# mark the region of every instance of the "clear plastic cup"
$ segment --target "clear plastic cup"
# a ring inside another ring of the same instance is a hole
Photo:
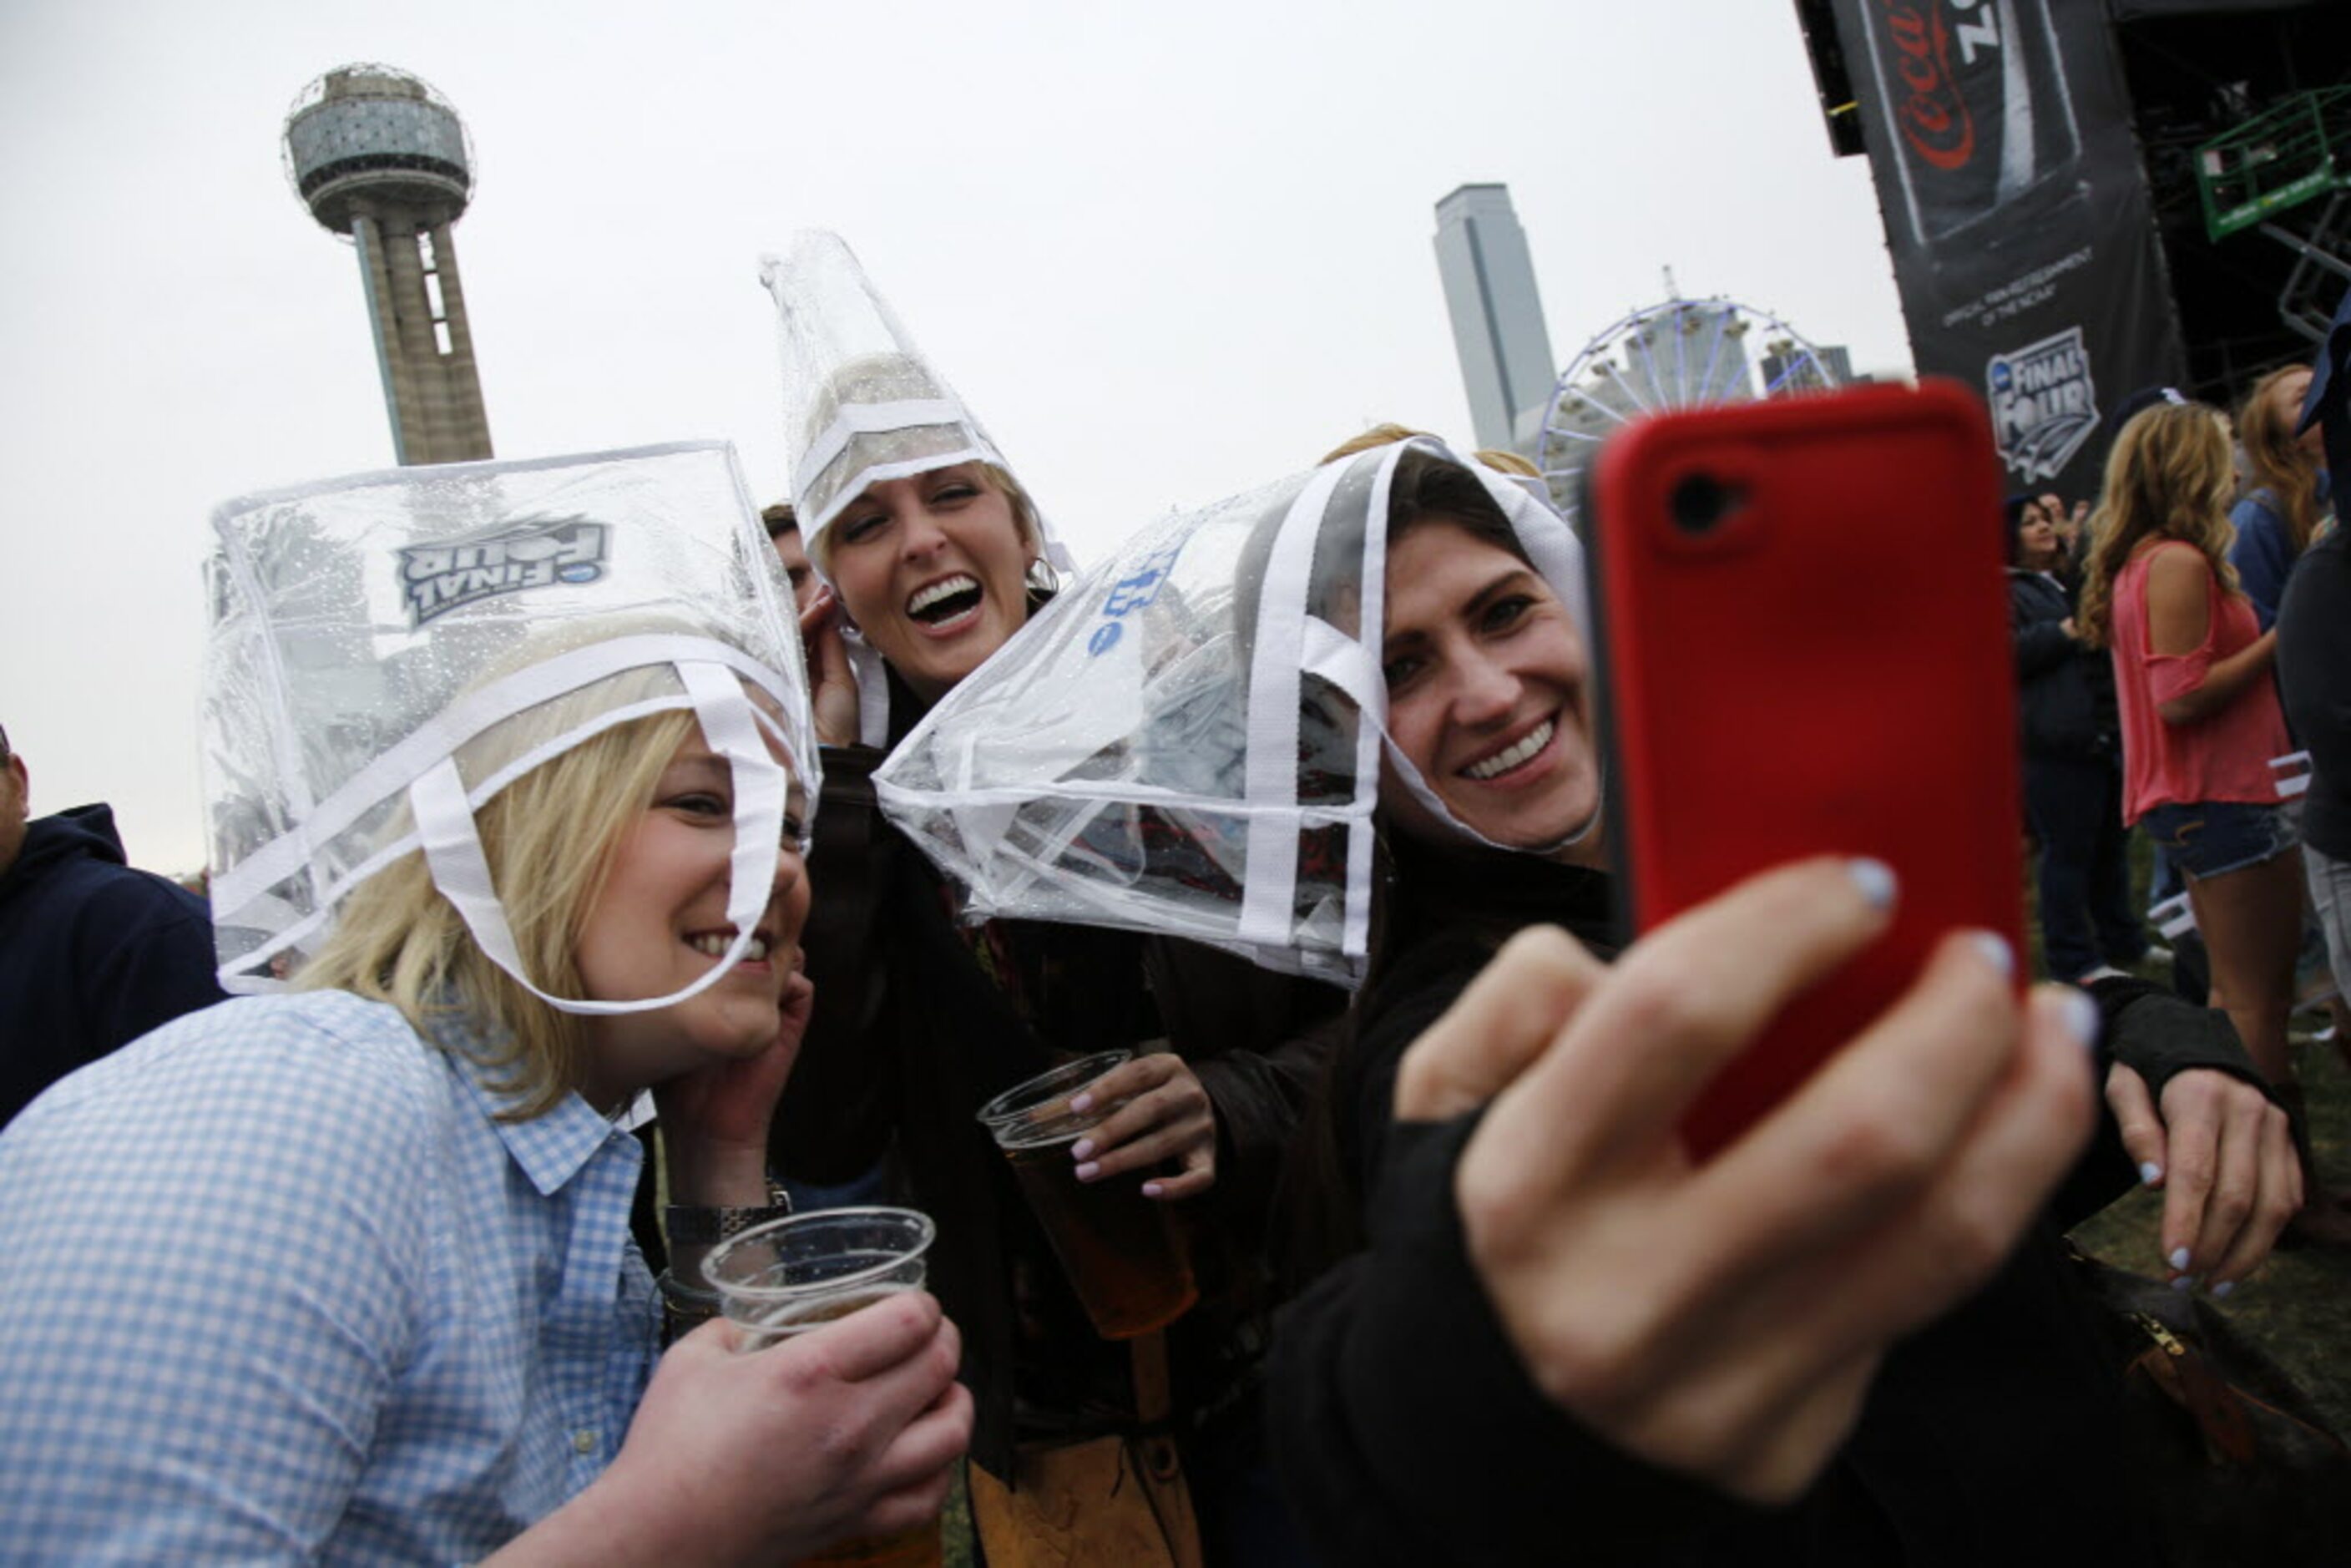
[[[1131,1051],[1118,1050],[1092,1055],[1033,1078],[995,1098],[977,1115],[1011,1163],[1015,1176],[1097,1333],[1106,1339],[1130,1339],[1163,1327],[1186,1312],[1197,1301],[1197,1290],[1184,1243],[1168,1206],[1143,1196],[1139,1173],[1091,1183],[1078,1180],[1070,1145],[1113,1113],[1123,1102],[1093,1104],[1082,1113],[1071,1109],[1069,1101],[1133,1056]]]
[[[722,1312],[743,1330],[742,1348],[752,1351],[837,1320],[893,1293],[924,1286],[926,1253],[936,1231],[932,1219],[917,1211],[883,1207],[810,1211],[757,1227],[719,1243],[705,1258],[702,1272],[720,1295]],[[816,1568],[939,1568],[943,1559],[937,1520],[899,1532],[847,1539],[799,1563]]]

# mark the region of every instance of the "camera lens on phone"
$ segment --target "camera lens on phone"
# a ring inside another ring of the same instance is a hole
[[[1697,538],[1711,532],[1737,510],[1742,499],[1740,492],[1702,471],[1684,476],[1674,486],[1669,497],[1669,513],[1676,527],[1684,533]]]

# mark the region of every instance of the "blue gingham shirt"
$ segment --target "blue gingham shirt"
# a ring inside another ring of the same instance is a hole
[[[393,1009],[336,991],[234,1000],[183,1018],[56,1085],[0,1134],[0,1562],[449,1562],[480,1557],[583,1489],[615,1454],[656,1355],[657,1304],[627,1224],[641,1149],[576,1096],[530,1122],[495,1121],[507,1103],[465,1058],[463,1027],[435,1030],[454,1051],[434,1050]]]

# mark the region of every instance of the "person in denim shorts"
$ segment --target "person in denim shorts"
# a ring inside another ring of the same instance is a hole
[[[2274,1086],[2292,1084],[2286,1033],[2300,938],[2303,883],[2294,832],[2280,812],[2269,761],[2293,749],[2272,677],[2276,632],[2262,631],[2224,554],[2231,534],[2225,512],[2234,478],[2226,420],[2205,404],[2162,402],[2143,409],[2123,426],[2110,453],[2080,614],[2085,631],[2112,652],[2125,744],[2124,815],[2170,852],[2188,877],[2189,899],[2210,952],[2214,989],[2252,1058]]]

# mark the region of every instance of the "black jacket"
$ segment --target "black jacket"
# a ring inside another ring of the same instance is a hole
[[[2020,689],[2020,719],[2023,749],[2027,756],[2086,759],[2119,758],[2119,723],[2109,656],[2103,651],[2086,648],[2063,632],[2061,623],[2074,613],[2065,590],[2045,574],[2011,569],[2010,575],[2011,622]]]
[[[1219,1130],[1217,1186],[1187,1209],[1204,1303],[1171,1331],[1179,1407],[1212,1399],[1254,1357],[1242,1333],[1264,1274],[1264,1227],[1277,1168],[1331,1051],[1344,995],[1330,986],[1287,979],[1202,946],[1088,927],[995,920],[975,933],[957,925],[954,894],[922,853],[880,815],[870,778],[883,754],[868,747],[828,748],[810,874],[814,896],[804,944],[817,999],[810,1029],[778,1112],[771,1143],[778,1170],[825,1185],[848,1181],[893,1154],[913,1200],[938,1223],[928,1282],[965,1335],[965,1378],[977,1395],[974,1457],[998,1477],[1010,1475],[1017,1382],[1021,1431],[1116,1429],[1123,1413],[1098,1396],[1128,1382],[1124,1354],[1098,1341],[1077,1307],[1000,1155],[974,1115],[990,1097],[1065,1057],[1122,1045],[1176,1051],[1196,1071],[1214,1103]]]
[[[2145,1511],[2116,1437],[2118,1396],[2061,1231],[2126,1189],[2136,1177],[2109,1127],[2005,1267],[1978,1295],[1889,1353],[1852,1438],[1808,1493],[1787,1509],[1757,1509],[1627,1457],[1537,1395],[1468,1263],[1452,1175],[1476,1120],[1395,1125],[1387,1114],[1396,1059],[1483,966],[1495,931],[1553,917],[1604,951],[1615,940],[1605,879],[1522,856],[1475,854],[1432,904],[1425,883],[1385,981],[1366,996],[1335,1082],[1351,1082],[1371,1242],[1283,1311],[1271,1359],[1269,1397],[1277,1461],[1291,1504],[1326,1562],[1356,1564],[1547,1563],[1845,1565],[1876,1568],[2151,1561]],[[2206,1065],[2252,1077],[2223,1026],[2143,983],[2124,978],[2097,988],[2110,1038],[2158,1093],[2178,1070]]]
[[[17,859],[0,879],[0,1124],[5,1124],[52,1082],[174,1018],[222,999],[209,909],[203,899],[162,877],[128,867],[109,806],[94,803],[30,822]]]
[[[2302,833],[2310,844],[2334,860],[2351,861],[2351,536],[2339,527],[2306,549],[2293,571],[2281,603],[2277,626],[2277,673],[2286,716],[2295,736],[2312,755],[2312,779],[2304,805]]]

